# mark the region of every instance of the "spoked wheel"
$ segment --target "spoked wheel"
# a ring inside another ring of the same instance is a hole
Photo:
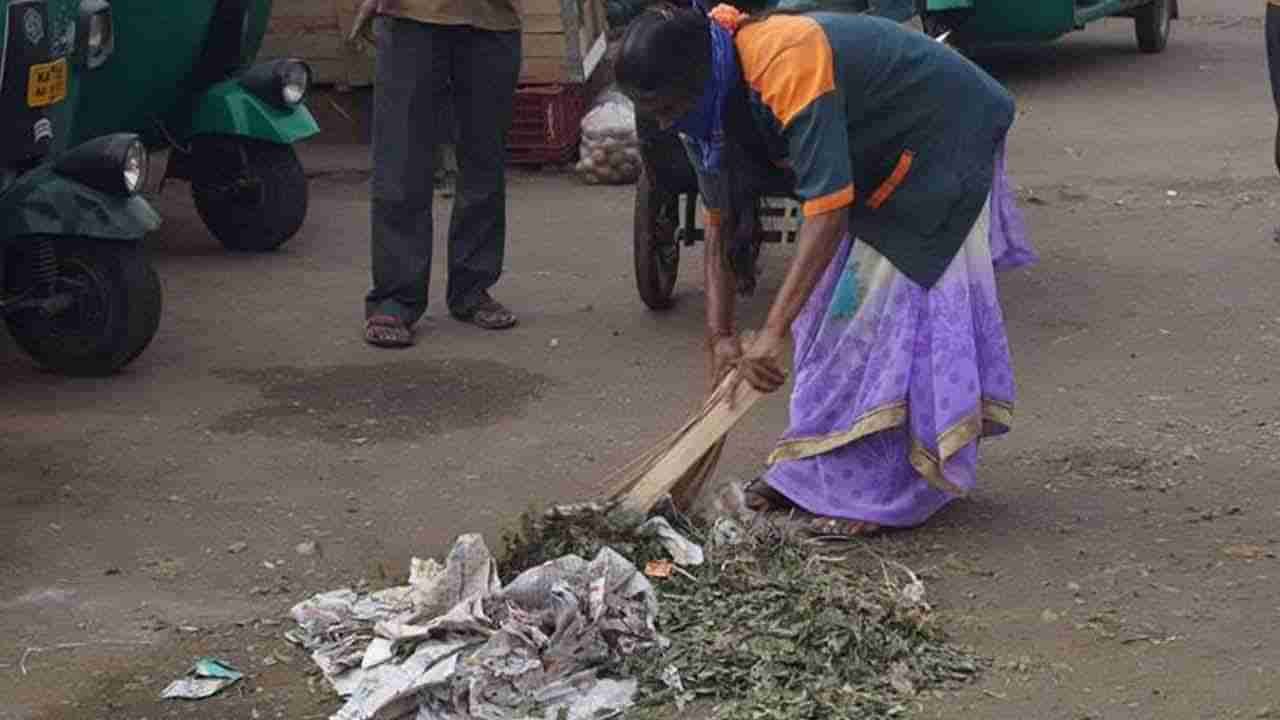
[[[1171,33],[1174,10],[1173,0],[1153,0],[1135,11],[1135,28],[1138,45],[1141,51],[1147,53],[1160,53],[1166,48]]]
[[[142,353],[157,332],[161,311],[161,286],[157,275],[139,247],[60,237],[55,242],[57,266],[54,294],[69,297],[69,304],[52,312],[27,308],[5,317],[14,341],[40,364],[63,374],[83,376],[100,376],[114,373]]]
[[[637,288],[644,303],[652,310],[664,310],[673,306],[673,294],[678,272],[680,250],[676,231],[679,224],[679,195],[657,187],[647,168],[643,168],[636,185],[634,216],[634,260]]]

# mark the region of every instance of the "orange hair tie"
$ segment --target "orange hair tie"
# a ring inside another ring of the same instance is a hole
[[[732,5],[724,4],[719,4],[709,12],[709,17],[724,29],[731,34],[735,33],[743,23],[750,17]]]

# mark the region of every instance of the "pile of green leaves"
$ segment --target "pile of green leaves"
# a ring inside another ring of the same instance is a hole
[[[978,660],[948,643],[921,595],[923,587],[905,566],[870,555],[863,546],[851,546],[852,558],[832,554],[831,548],[796,539],[776,528],[754,528],[733,545],[716,545],[697,529],[686,525],[680,529],[708,546],[708,563],[653,580],[660,599],[659,630],[673,643],[665,653],[623,659],[610,673],[640,680],[639,704],[625,715],[634,720],[687,717],[703,720],[875,720],[902,716],[919,692],[969,681],[979,670]],[[666,558],[660,544],[633,537],[636,519],[590,513],[569,517],[525,516],[520,532],[507,534],[504,576],[571,552],[588,558],[607,544],[642,568],[648,560]]]

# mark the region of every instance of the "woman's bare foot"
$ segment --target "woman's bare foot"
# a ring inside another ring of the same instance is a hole
[[[743,490],[746,507],[754,512],[763,513],[786,511],[795,508],[794,504],[784,495],[772,487],[761,477],[755,477]]]

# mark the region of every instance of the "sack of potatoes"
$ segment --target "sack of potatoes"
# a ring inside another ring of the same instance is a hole
[[[595,101],[592,108],[583,119],[581,126],[580,159],[575,169],[582,180],[589,184],[631,184],[638,179],[640,168],[640,147],[636,131],[634,106],[626,96],[615,90],[610,89],[601,94]]]

